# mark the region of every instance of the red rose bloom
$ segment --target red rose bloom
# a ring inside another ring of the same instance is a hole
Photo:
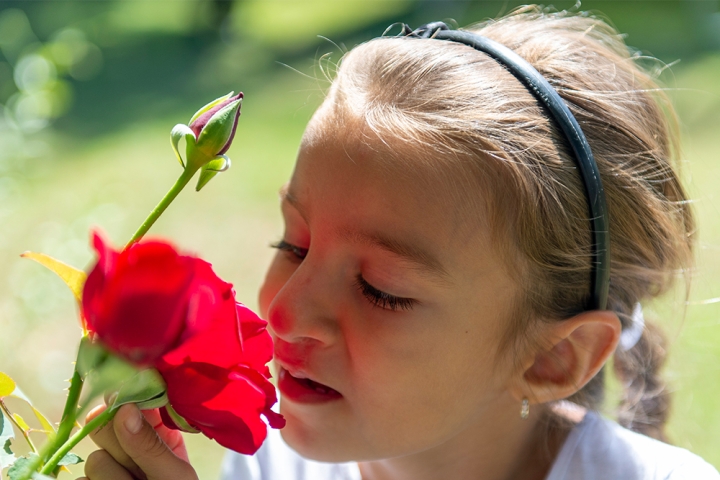
[[[179,254],[172,245],[159,241],[139,242],[120,252],[109,247],[98,234],[94,234],[93,241],[99,260],[88,276],[83,293],[82,306],[89,330],[97,340],[114,353],[138,365],[156,367],[166,381],[169,404],[188,424],[224,446],[245,454],[255,453],[266,436],[266,426],[259,415],[264,415],[272,428],[283,428],[285,419],[271,410],[277,399],[274,387],[269,381],[270,373],[266,365],[272,358],[273,345],[265,322],[244,306],[236,303],[232,286],[217,277],[208,263],[198,258]],[[178,428],[165,411],[163,420],[170,428]]]
[[[274,386],[266,379],[270,377],[266,364],[272,358],[272,341],[265,328],[267,324],[244,306],[238,304],[237,309],[242,331],[243,351],[227,351],[224,342],[213,342],[213,348],[203,348],[198,346],[211,344],[200,335],[167,355],[159,362],[158,368],[168,385],[167,393],[170,405],[188,424],[224,446],[240,453],[253,454],[266,438],[266,424],[259,418],[262,413],[272,428],[282,428],[285,424],[284,418],[271,410],[277,399]],[[164,409],[161,411],[164,423],[171,428],[178,428]],[[208,335],[222,335],[220,330]]]
[[[218,278],[208,263],[196,257],[181,255],[168,242],[148,241],[134,244],[122,252],[114,251],[99,234],[93,233],[93,243],[98,255],[98,262],[89,274],[83,290],[82,307],[87,326],[110,350],[136,364],[152,365],[162,356],[196,334],[227,323],[236,331],[223,340],[233,350],[242,350],[240,334],[237,330],[234,293],[231,285]]]

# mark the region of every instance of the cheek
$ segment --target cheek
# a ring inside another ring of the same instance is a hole
[[[436,315],[429,315],[436,318],[418,318],[414,328],[390,330],[352,345],[358,397],[357,408],[362,411],[365,428],[375,430],[367,435],[379,442],[383,438],[407,450],[421,449],[425,445],[448,438],[489,409],[503,393],[507,369],[495,362],[492,335],[482,325],[468,326],[451,321],[439,322]]]

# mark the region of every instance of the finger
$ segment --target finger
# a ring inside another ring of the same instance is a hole
[[[179,430],[171,429],[165,426],[162,421],[160,413],[158,409],[153,409],[149,410],[143,410],[142,412],[148,422],[154,429],[167,446],[180,458],[189,463],[189,459],[182,434]]]
[[[90,433],[90,437],[98,447],[107,451],[118,463],[135,476],[139,478],[143,477],[142,471],[131,458],[123,449],[118,440],[113,426],[114,420],[111,420],[108,424]],[[86,422],[88,422],[104,411],[107,406],[99,406],[92,410],[87,416]]]
[[[133,478],[127,470],[121,466],[106,450],[97,450],[89,455],[85,464],[85,472],[87,480],[133,480]]]
[[[124,451],[128,454],[147,476],[148,480],[197,480],[197,476],[190,464],[177,456],[162,440],[135,405],[129,404],[121,407],[115,416],[114,427],[118,442]]]

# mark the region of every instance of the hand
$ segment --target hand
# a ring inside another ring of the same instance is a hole
[[[180,431],[169,429],[162,424],[158,410],[148,410],[141,412],[133,403],[120,407],[113,420],[103,427],[90,434],[91,439],[102,449],[94,452],[88,457],[85,466],[85,476],[77,480],[198,480],[197,474],[189,463],[186,449]],[[88,414],[87,422],[107,408],[103,406],[95,409]]]

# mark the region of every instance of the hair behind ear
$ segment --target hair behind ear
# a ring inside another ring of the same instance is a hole
[[[662,441],[667,441],[664,429],[664,425],[670,413],[670,395],[662,378],[659,373],[665,361],[666,355],[666,339],[662,331],[656,326],[646,321],[642,336],[634,347],[627,351],[617,351],[615,355],[614,369],[623,386],[624,394],[619,407],[618,421],[622,426]]]

